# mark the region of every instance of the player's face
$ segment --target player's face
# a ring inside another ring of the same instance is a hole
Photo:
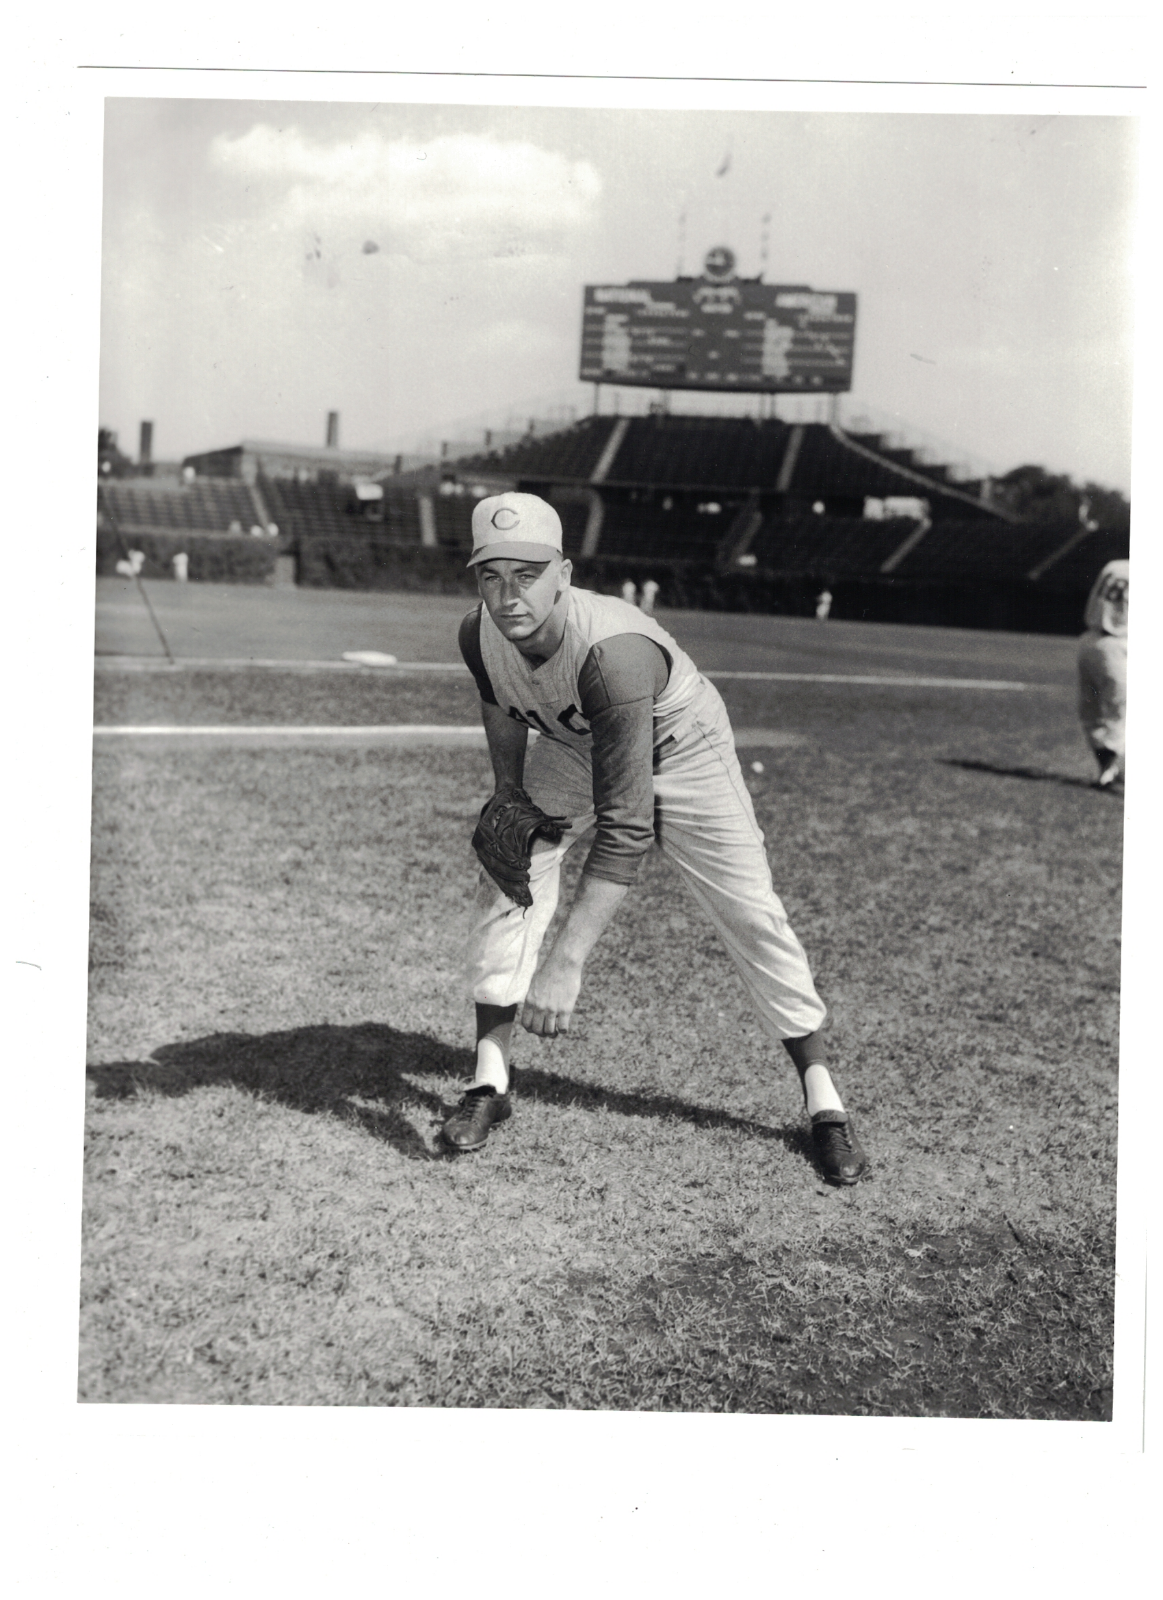
[[[478,589],[493,621],[504,636],[519,646],[532,641],[553,615],[555,604],[568,586],[569,563],[559,559],[546,562],[531,562],[509,559],[498,559],[482,563],[477,569]]]

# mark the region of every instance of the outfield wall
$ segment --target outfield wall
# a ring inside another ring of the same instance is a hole
[[[173,558],[184,553],[188,559],[187,575],[190,580],[212,582],[274,583],[279,541],[223,534],[159,531],[132,527],[123,531],[120,539],[109,528],[97,528],[97,573],[103,576],[114,575],[126,549],[140,551],[145,558],[140,570],[141,577],[153,579],[174,579]]]
[[[831,616],[841,619],[1067,634],[1080,632],[1085,592],[1057,592],[1029,583],[979,585],[912,581],[889,576],[841,579],[810,572],[763,575],[744,572],[722,573],[705,564],[601,556],[573,558],[574,580],[582,587],[617,595],[627,579],[639,586],[648,578],[659,583],[658,604],[665,608],[814,616],[817,596],[825,586],[832,594]],[[440,549],[411,549],[367,539],[338,540],[304,539],[299,541],[298,583],[308,587],[477,594],[473,576],[465,569],[463,553]]]
[[[831,617],[841,619],[1063,634],[1079,633],[1086,591],[1024,582],[967,583],[874,576],[844,578],[809,570],[771,574],[740,571],[724,573],[705,563],[599,556],[574,558],[575,580],[583,587],[617,595],[627,579],[640,586],[647,578],[659,583],[658,604],[665,608],[803,616],[814,615],[817,596],[825,586],[832,594]],[[297,541],[295,581],[302,587],[476,595],[476,588],[460,550],[405,545],[364,535],[340,538],[301,537]],[[183,551],[188,557],[188,578],[193,581],[274,584],[281,541],[131,529],[125,535],[126,545],[145,554],[141,575],[152,580],[173,580],[173,557]],[[110,530],[97,531],[97,570],[111,576],[125,553]]]

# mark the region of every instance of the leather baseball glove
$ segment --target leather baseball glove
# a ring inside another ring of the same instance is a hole
[[[522,788],[508,787],[498,791],[481,810],[479,821],[472,837],[472,845],[484,868],[503,893],[521,907],[528,908],[533,904],[529,885],[532,844],[538,836],[556,844],[572,825],[564,816],[552,816],[542,811]]]

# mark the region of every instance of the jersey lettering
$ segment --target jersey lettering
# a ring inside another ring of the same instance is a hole
[[[552,731],[536,711],[523,712],[515,707],[511,706],[507,708],[509,717],[527,727],[545,735],[552,737]]]
[[[558,722],[569,731],[579,736],[592,736],[592,732],[582,719],[582,715],[577,706],[571,703],[565,710],[558,714]],[[580,725],[575,726],[571,721],[571,717],[577,717]]]
[[[678,644],[656,622],[614,598],[571,589],[564,636],[555,657],[532,672],[514,645],[504,639],[485,609],[479,616],[479,648],[485,676],[498,704],[515,722],[590,755],[600,732],[591,726],[581,702],[588,658],[594,648],[627,635],[643,635],[666,657],[670,670],[663,689],[655,696],[655,718],[666,718],[690,702],[698,687],[698,672]],[[644,694],[655,674],[654,650],[643,650],[641,643],[631,655],[642,674]],[[616,666],[632,658],[618,656],[619,646],[611,654]]]

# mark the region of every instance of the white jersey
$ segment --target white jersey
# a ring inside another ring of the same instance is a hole
[[[1129,560],[1116,560],[1107,563],[1092,588],[1085,608],[1084,627],[1091,632],[1125,639],[1128,631]]]
[[[593,646],[620,635],[637,634],[652,640],[666,654],[670,667],[667,683],[654,702],[654,721],[668,720],[690,706],[701,682],[698,670],[684,650],[656,620],[618,598],[570,588],[564,636],[553,656],[543,663],[531,660],[501,634],[483,606],[481,610],[480,643],[484,667],[499,707],[547,736],[583,750],[592,746],[591,728],[582,710],[583,695],[579,680]]]

